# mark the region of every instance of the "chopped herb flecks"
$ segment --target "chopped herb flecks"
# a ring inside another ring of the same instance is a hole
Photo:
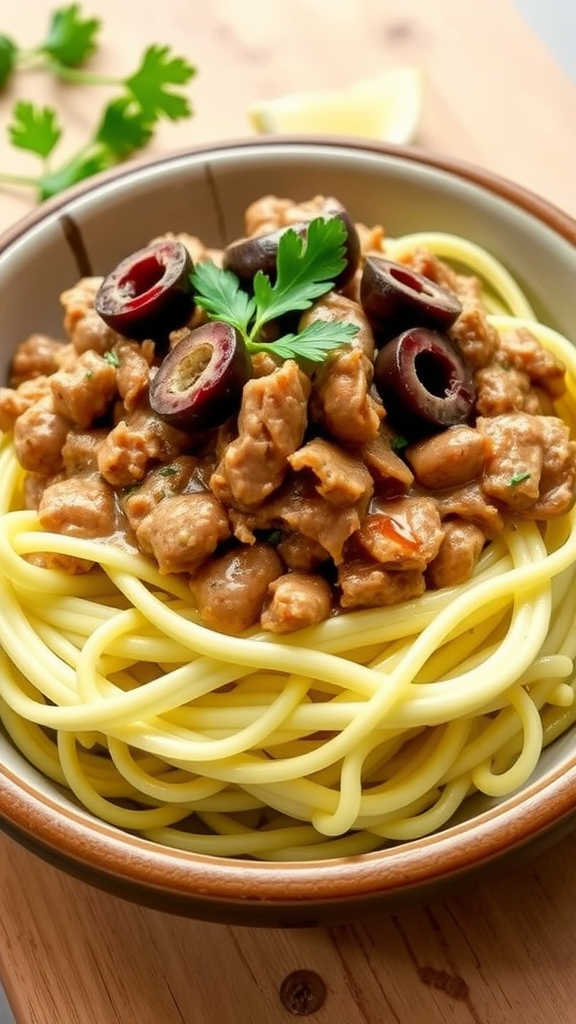
[[[514,473],[509,482],[509,486],[515,487],[527,480],[531,478],[531,473],[528,471]]]

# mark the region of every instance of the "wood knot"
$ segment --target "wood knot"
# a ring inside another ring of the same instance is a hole
[[[324,1003],[326,996],[326,986],[320,975],[310,970],[297,970],[286,976],[280,987],[279,993],[280,999],[285,1009],[294,1016],[308,1016],[317,1012]]]
[[[424,984],[436,989],[444,992],[450,997],[459,1001],[464,1001],[468,998],[469,992],[469,986],[460,976],[451,974],[443,970],[435,968],[431,966],[424,966],[419,969],[420,978]]]

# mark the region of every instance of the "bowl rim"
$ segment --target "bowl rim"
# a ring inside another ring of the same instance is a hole
[[[520,850],[560,830],[576,813],[576,751],[565,765],[549,772],[517,794],[465,823],[453,825],[436,834],[402,844],[401,857],[396,846],[358,856],[305,862],[260,862],[197,854],[162,846],[86,817],[42,794],[8,767],[0,763],[0,826],[25,846],[82,879],[138,901],[214,919],[229,920],[236,905],[239,918],[267,907],[294,907],[305,917],[322,904],[338,905],[361,904],[402,894],[415,901],[421,893],[496,860],[511,850]],[[458,159],[412,147],[387,144],[347,137],[277,135],[204,144],[120,166],[86,181],[45,202],[12,224],[0,236],[0,253],[55,212],[61,211],[84,195],[104,193],[108,185],[156,166],[168,167],[189,158],[281,146],[344,150],[399,158],[429,167],[472,183],[524,210],[576,247],[576,220],[549,201],[494,172]],[[506,831],[501,830],[501,818],[506,815]]]

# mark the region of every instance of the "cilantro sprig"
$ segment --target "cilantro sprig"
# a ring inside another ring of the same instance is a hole
[[[348,344],[358,332],[358,326],[349,323],[314,321],[296,334],[288,333],[273,341],[264,341],[262,332],[266,325],[289,313],[303,311],[309,308],[315,300],[328,292],[345,265],[346,228],[338,218],[324,219],[319,217],[310,221],[304,238],[291,228],[280,235],[276,263],[276,277],[274,282],[260,269],[253,278],[253,294],[248,294],[241,286],[238,277],[231,271],[219,268],[209,260],[197,265],[191,278],[197,305],[204,309],[211,319],[225,322],[238,329],[250,352],[269,351],[283,358],[321,362],[325,360],[329,352]]]
[[[116,86],[121,92],[105,106],[91,135],[76,154],[55,167],[54,157],[63,134],[63,127],[57,111],[47,106],[40,106],[21,100],[14,105],[8,131],[9,139],[15,147],[32,153],[42,160],[42,170],[35,176],[0,175],[0,183],[33,187],[40,201],[80,181],[127,159],[149,143],[160,120],[165,119],[175,121],[191,116],[192,112],[188,97],[180,91],[196,75],[196,68],[183,57],[174,55],[167,46],[153,44],[146,49],[135,71],[126,76],[100,75],[82,66],[95,54],[101,19],[83,17],[78,3],[53,11],[44,37],[35,47],[24,50],[6,36],[0,36],[0,90],[18,69],[44,70],[72,84]]]

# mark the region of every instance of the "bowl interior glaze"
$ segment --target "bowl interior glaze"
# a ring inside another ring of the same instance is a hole
[[[246,142],[196,150],[114,172],[47,203],[5,233],[0,240],[0,370],[3,380],[14,345],[35,330],[62,334],[59,294],[81,275],[106,273],[119,259],[166,231],[193,233],[213,247],[243,234],[243,211],[247,204],[267,192],[305,200],[317,193],[336,195],[359,222],[384,224],[389,236],[423,230],[452,231],[484,246],[511,270],[545,321],[569,336],[576,322],[576,224],[554,207],[522,189],[478,169],[413,150],[340,140],[287,140]],[[446,894],[547,844],[572,827],[576,809],[576,738],[572,730],[546,750],[529,785],[502,801],[471,800],[457,821],[437,835],[360,857],[333,861],[272,865],[204,857],[160,847],[95,820],[57,787],[31,768],[0,731],[0,826],[37,853],[88,882],[140,903],[209,920],[268,925],[326,923],[399,908]]]

